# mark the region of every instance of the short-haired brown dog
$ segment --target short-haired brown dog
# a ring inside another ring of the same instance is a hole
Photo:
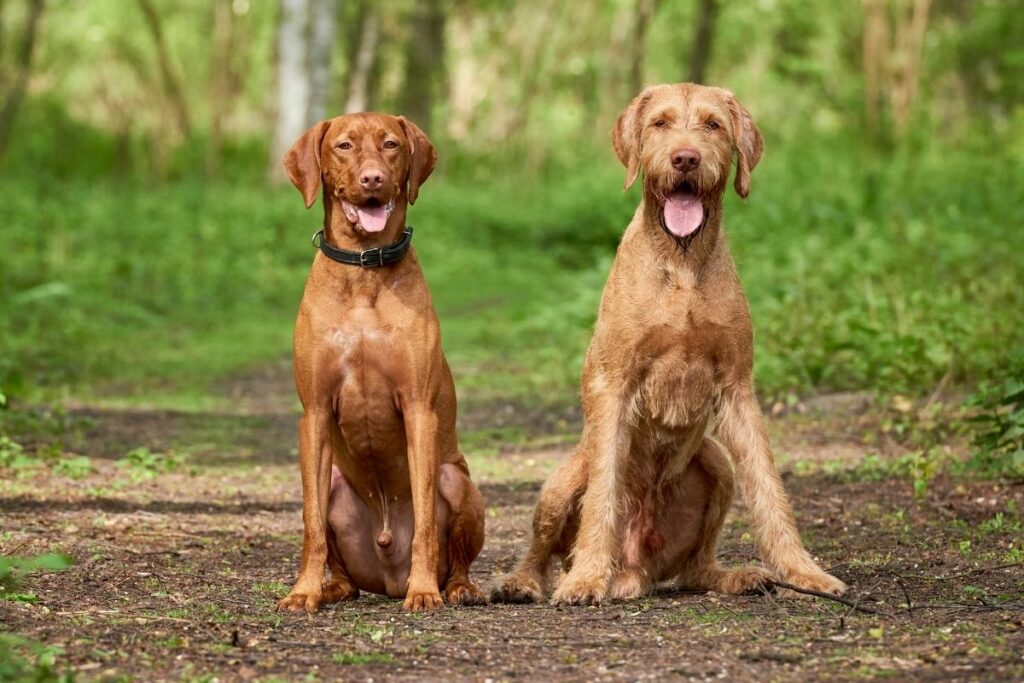
[[[285,168],[309,209],[323,186],[325,248],[315,256],[301,303],[294,334],[294,374],[303,413],[299,426],[304,535],[299,577],[290,594],[279,602],[278,609],[314,611],[319,605],[356,598],[360,589],[405,599],[404,608],[418,611],[442,607],[441,587],[449,604],[480,604],[486,599],[469,578],[469,567],[483,546],[485,509],[455,439],[456,399],[452,377],[441,348],[439,324],[415,251],[407,250],[406,211],[433,170],[437,154],[420,128],[402,117],[368,113],[348,115],[321,122],[304,134],[284,157]],[[347,251],[356,262],[334,260],[339,250]],[[325,563],[332,569],[329,583],[324,583]]]
[[[658,582],[673,581],[678,587],[739,593],[766,587],[775,575],[757,567],[725,570],[716,560],[717,540],[733,496],[734,474],[728,458],[731,453],[763,558],[786,581],[801,587],[841,594],[846,585],[820,569],[801,544],[792,510],[773,460],[753,384],[753,331],[747,303],[722,228],[722,204],[734,153],[737,159],[734,188],[742,198],[749,194],[751,173],[762,155],[762,138],[748,111],[727,90],[691,84],[651,86],[636,97],[619,118],[612,134],[615,151],[626,168],[627,189],[643,171],[643,198],[621,242],[604,291],[594,335],[585,360],[581,384],[585,422],[579,447],[547,480],[535,511],[533,544],[514,572],[496,583],[491,599],[516,602],[539,601],[545,594],[551,556],[561,556],[567,571],[552,595],[554,603],[591,604],[606,598],[632,599],[649,591]]]

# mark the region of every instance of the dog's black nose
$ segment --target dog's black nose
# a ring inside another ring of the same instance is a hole
[[[672,154],[672,165],[678,170],[688,170],[697,168],[700,164],[701,160],[701,153],[694,149],[685,148],[677,150]]]
[[[380,188],[383,183],[384,178],[382,170],[377,169],[369,169],[364,171],[360,174],[359,183],[364,189],[372,191]]]

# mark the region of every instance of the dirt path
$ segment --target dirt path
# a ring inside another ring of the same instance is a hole
[[[396,601],[370,596],[311,615],[276,615],[272,606],[295,576],[301,529],[299,485],[294,460],[294,420],[288,400],[263,405],[253,394],[278,391],[279,378],[241,390],[246,413],[217,415],[81,410],[88,423],[66,440],[65,449],[88,456],[94,471],[77,480],[53,474],[49,467],[0,472],[0,553],[25,555],[59,549],[76,558],[71,570],[31,577],[26,587],[38,597],[35,603],[0,601],[2,628],[63,649],[57,664],[73,668],[82,679],[231,680],[845,680],[885,677],[901,680],[1011,680],[1024,678],[1024,575],[1021,526],[1024,487],[949,480],[933,481],[926,498],[915,503],[911,482],[823,471],[821,466],[788,467],[787,480],[806,540],[825,565],[853,586],[855,599],[883,614],[865,614],[830,602],[675,593],[596,608],[556,609],[548,606],[448,609],[433,615],[406,615]],[[488,543],[474,570],[481,582],[509,568],[528,535],[529,514],[541,481],[565,448],[514,452],[478,451],[470,461],[488,503]],[[779,450],[806,463],[864,456],[850,422],[785,417],[771,425]],[[735,515],[721,550],[725,562],[751,562],[754,553],[740,513]],[[139,446],[150,450],[134,467],[120,466],[116,459]],[[168,472],[154,473],[180,459],[184,462]]]

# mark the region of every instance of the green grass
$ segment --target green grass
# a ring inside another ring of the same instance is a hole
[[[883,160],[835,139],[804,140],[800,147],[772,149],[770,138],[765,160],[754,174],[751,198],[727,200],[726,228],[755,319],[758,381],[763,396],[774,400],[832,390],[865,389],[886,393],[928,394],[947,372],[960,385],[991,378],[1024,348],[1023,310],[1024,242],[1024,166],[1018,158],[995,159],[956,149],[904,152]],[[312,253],[309,237],[319,224],[320,205],[306,213],[294,189],[191,181],[156,184],[70,178],[57,182],[8,175],[0,183],[6,226],[0,233],[0,388],[13,399],[81,398],[111,402],[195,408],[214,406],[216,383],[228,375],[288,354],[294,315]],[[439,311],[446,349],[462,399],[563,403],[575,401],[580,367],[613,251],[639,196],[620,192],[622,172],[609,153],[576,169],[532,179],[497,167],[479,169],[472,178],[432,177],[409,217],[417,230],[415,242]]]

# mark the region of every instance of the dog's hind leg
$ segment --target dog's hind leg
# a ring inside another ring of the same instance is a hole
[[[585,459],[578,450],[574,455],[560,465],[544,485],[534,512],[532,541],[527,553],[512,573],[498,579],[492,589],[491,598],[493,602],[527,603],[544,600],[549,567],[552,555],[559,551],[566,555],[574,540],[564,538],[570,516],[579,513],[575,509],[587,482],[587,468]]]
[[[345,564],[339,545],[335,529],[331,523],[331,514],[329,510],[328,518],[327,549],[327,564],[331,574],[330,580],[323,582],[321,604],[329,604],[353,600],[359,596],[359,590],[353,581]],[[333,507],[343,491],[350,494],[349,485],[337,467],[332,467],[331,488],[331,495],[329,506]]]
[[[707,590],[730,594],[740,594],[764,590],[770,585],[772,574],[766,570],[755,566],[732,569],[723,568],[717,560],[716,553],[719,537],[733,498],[735,482],[731,466],[721,446],[711,439],[705,438],[684,475],[681,490],[676,493],[693,504],[703,501],[704,513],[697,517],[700,526],[694,546],[683,554],[673,571],[679,571],[674,583],[681,589]]]
[[[465,471],[456,465],[451,463],[441,465],[439,473],[439,488],[441,496],[450,508],[447,530],[448,577],[443,587],[448,605],[486,605],[486,595],[469,579],[469,567],[481,550],[484,542],[484,504],[482,496]]]
[[[359,596],[359,590],[352,581],[345,566],[338,548],[336,539],[334,534],[330,532],[327,535],[327,544],[328,548],[327,563],[331,573],[331,578],[323,584],[321,604],[328,604],[353,600]]]

